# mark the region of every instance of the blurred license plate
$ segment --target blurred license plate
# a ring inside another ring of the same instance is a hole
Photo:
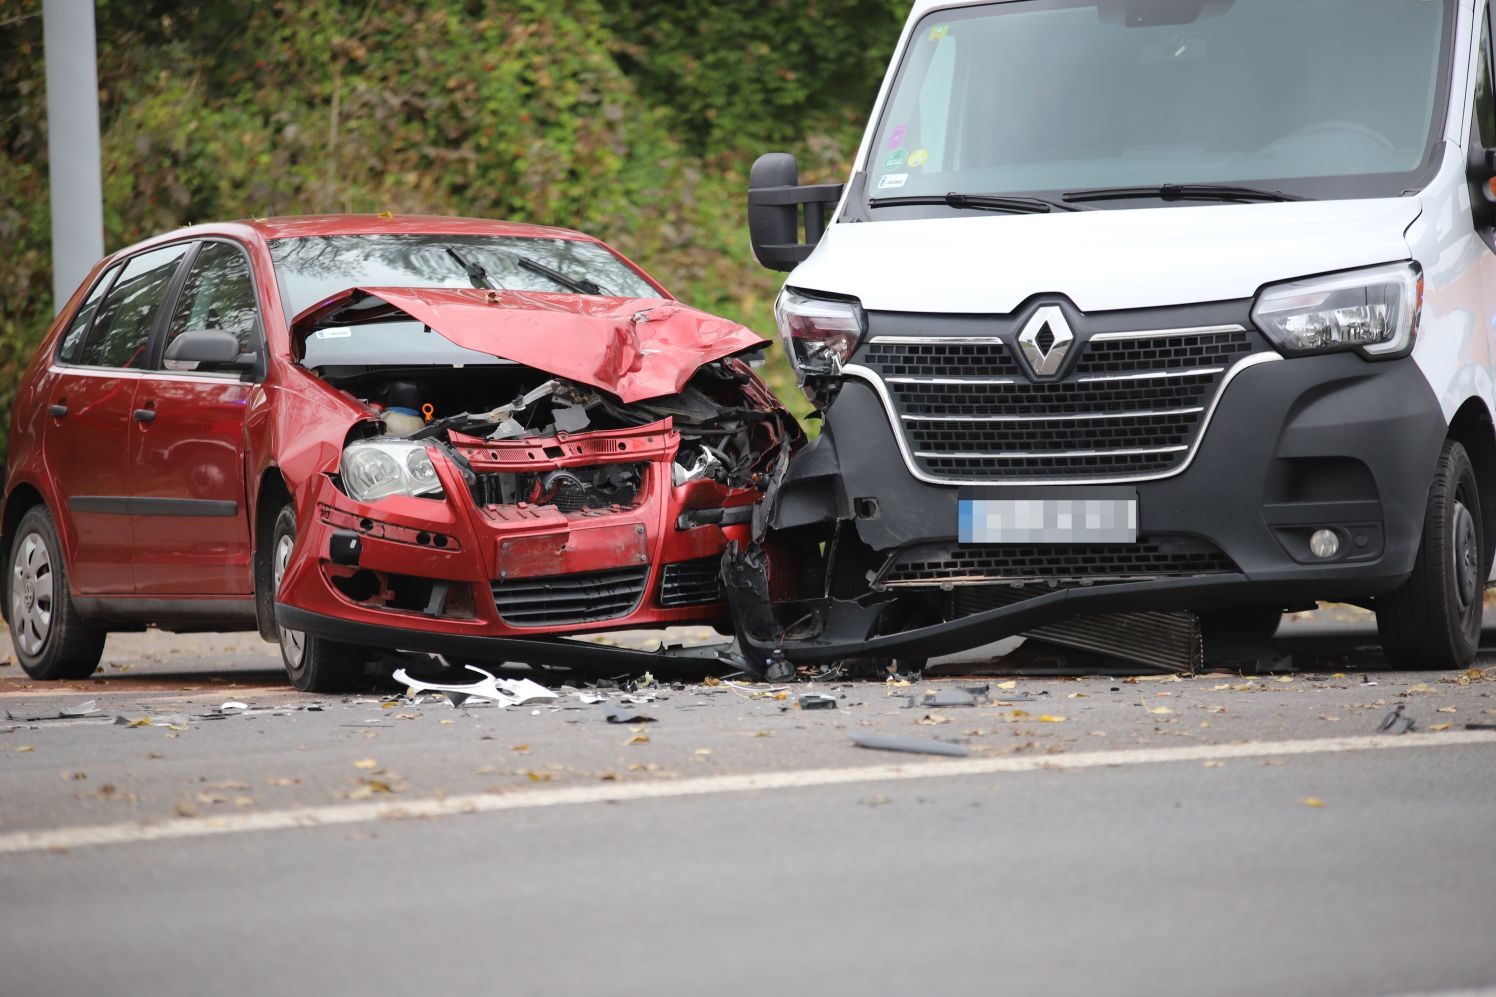
[[[1085,489],[992,497],[963,491],[959,497],[959,539],[961,543],[1000,544],[1099,544],[1136,542],[1138,535],[1138,503],[1136,491]]]

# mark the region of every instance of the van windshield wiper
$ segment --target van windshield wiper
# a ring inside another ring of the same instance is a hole
[[[1092,189],[1066,193],[1061,198],[1066,202],[1077,202],[1153,198],[1168,201],[1195,200],[1224,202],[1229,203],[1303,201],[1304,197],[1279,191],[1242,186],[1213,184],[1165,184],[1157,186],[1117,187]]]
[[[950,207],[1000,211],[1015,213],[1047,213],[1053,210],[1075,211],[1080,209],[1073,205],[1032,197],[951,192],[943,195],[914,195],[871,198],[868,203],[871,208],[935,205],[943,204]]]

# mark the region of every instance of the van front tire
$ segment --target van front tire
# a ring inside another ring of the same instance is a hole
[[[1385,655],[1393,667],[1412,670],[1451,670],[1468,666],[1477,656],[1481,634],[1486,573],[1486,546],[1477,481],[1468,453],[1459,442],[1445,441],[1429,495],[1421,542],[1412,574],[1398,590],[1375,600],[1377,623]]]
[[[329,693],[348,691],[364,684],[367,650],[355,646],[336,643],[304,632],[282,629],[277,622],[276,630],[283,663],[292,684],[302,692]],[[272,599],[278,590],[294,547],[296,524],[294,508],[289,502],[280,510],[274,525],[270,550]]]

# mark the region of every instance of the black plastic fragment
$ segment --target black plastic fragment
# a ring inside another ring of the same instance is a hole
[[[829,695],[818,693],[803,693],[798,698],[798,705],[803,710],[826,709],[836,708],[837,702],[835,698]]]
[[[1385,716],[1377,728],[1377,733],[1383,733],[1393,735],[1400,735],[1414,730],[1416,726],[1415,721],[1411,718],[1403,715],[1405,704],[1397,704],[1391,712]]]
[[[851,737],[855,745],[868,749],[958,757],[966,757],[970,753],[963,746],[929,738],[852,733]]]

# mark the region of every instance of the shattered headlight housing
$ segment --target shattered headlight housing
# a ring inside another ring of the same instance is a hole
[[[855,350],[866,328],[865,316],[860,305],[854,301],[813,298],[786,287],[776,301],[775,310],[778,329],[799,381],[803,385],[807,378],[836,376]]]
[[[1423,274],[1417,263],[1406,262],[1274,285],[1262,291],[1252,311],[1253,322],[1287,355],[1310,355],[1356,349],[1372,360],[1406,355],[1412,348],[1419,327],[1423,294]]]
[[[416,441],[393,439],[378,439],[354,442],[343,450],[341,465],[341,478],[344,490],[352,498],[361,502],[370,502],[393,495],[442,497],[443,491],[426,444]]]

